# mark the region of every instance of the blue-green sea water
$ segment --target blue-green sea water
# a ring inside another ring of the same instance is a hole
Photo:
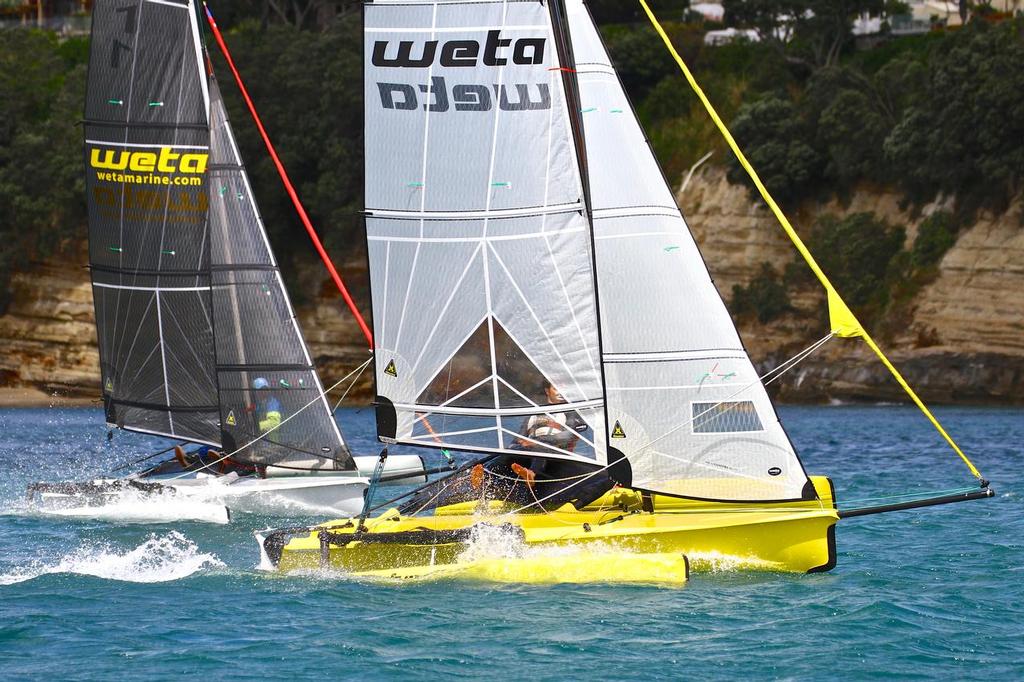
[[[252,530],[310,519],[273,520],[239,514],[230,525],[175,523],[149,525],[42,517],[28,513],[22,500],[28,482],[89,477],[162,444],[161,440],[120,433],[109,446],[98,409],[0,410],[0,679],[400,679],[475,678],[536,679],[1024,679],[1024,412],[1018,409],[938,409],[940,417],[999,493],[993,499],[841,521],[837,529],[838,565],[830,574],[799,575],[721,571],[696,575],[683,589],[602,585],[537,587],[448,583],[388,585],[355,581],[336,574],[281,576],[260,571]],[[780,413],[810,472],[832,475],[841,507],[896,493],[937,491],[973,483],[965,468],[912,407],[783,407]],[[374,453],[371,413],[341,412],[340,421],[355,450]]]

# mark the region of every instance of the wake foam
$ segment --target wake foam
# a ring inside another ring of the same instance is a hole
[[[488,523],[479,523],[473,526],[470,538],[464,549],[457,558],[457,562],[462,563],[485,559],[508,558],[523,558],[528,550],[517,531],[507,526],[492,525]]]
[[[101,504],[89,504],[72,496],[56,496],[52,499],[45,497],[41,503],[30,505],[27,509],[29,513],[41,515],[91,519],[119,523],[172,523],[182,521],[193,521],[220,524],[229,524],[230,514],[222,503],[196,499],[180,494],[157,494],[128,490],[123,490],[111,495]]]
[[[182,579],[204,569],[223,567],[223,563],[213,554],[200,552],[196,544],[179,532],[175,531],[163,536],[152,535],[138,547],[125,551],[119,551],[108,546],[83,546],[63,558],[56,565],[47,565],[37,562],[0,575],[0,585],[9,585],[33,579],[43,575],[56,574],[87,575],[105,579],[139,583],[157,583]]]

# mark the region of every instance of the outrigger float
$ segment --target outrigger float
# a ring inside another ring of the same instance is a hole
[[[830,333],[766,374],[756,373],[638,123],[583,1],[375,0],[364,4],[366,234],[373,306],[377,433],[380,442],[481,453],[482,458],[409,494],[404,504],[370,506],[373,481],[362,514],[310,527],[278,529],[258,534],[265,563],[281,570],[331,568],[358,576],[420,579],[457,577],[528,582],[571,580],[648,582],[685,580],[690,564],[698,571],[719,565],[784,572],[826,572],[836,564],[835,525],[848,517],[990,497],[988,484],[856,319],[763,186],[643,1],[642,5],[692,86],[828,296]],[[835,337],[863,339],[981,483],[954,493],[863,509],[839,510],[829,478],[807,474],[764,388]]]

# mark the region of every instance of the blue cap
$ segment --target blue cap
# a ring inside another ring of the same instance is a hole
[[[254,389],[263,389],[269,387],[269,383],[267,379],[262,377],[259,377],[254,380],[252,385]]]

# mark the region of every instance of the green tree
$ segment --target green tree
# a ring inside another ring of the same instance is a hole
[[[785,96],[772,93],[741,107],[731,127],[744,152],[775,199],[783,203],[791,202],[811,192],[819,181],[824,165],[824,158],[810,143],[813,139],[812,131],[800,115],[792,101]],[[745,181],[746,174],[737,161],[731,159],[728,174],[729,181],[737,184]]]
[[[911,265],[916,269],[920,270],[930,268],[938,264],[947,251],[955,244],[959,227],[952,213],[945,211],[937,211],[921,222],[911,250]]]
[[[877,91],[871,79],[853,70],[833,66],[817,72],[809,81],[802,106],[815,132],[815,146],[826,158],[824,174],[838,189],[846,189],[862,178],[870,177],[884,182],[887,172],[882,145],[893,124],[883,100],[884,96]]]
[[[795,44],[810,62],[817,67],[825,67],[837,64],[843,49],[851,42],[853,24],[857,17],[865,14],[875,16],[882,14],[885,6],[884,0],[819,0],[808,3],[807,11],[798,16],[795,31]]]
[[[9,280],[13,271],[50,255],[62,247],[77,243],[85,237],[81,151],[81,129],[75,125],[81,118],[85,79],[84,52],[72,41],[61,46],[54,35],[34,30],[4,31],[4,40],[0,41],[0,206],[0,239],[4,245],[0,252],[0,314],[9,302]]]
[[[917,201],[929,200],[938,190],[953,194],[969,205],[986,205],[1001,209],[1019,188],[1024,174],[1024,119],[1019,115],[1024,109],[1024,42],[1021,37],[1024,19],[995,26],[977,20],[932,48],[929,53],[928,77],[914,105],[910,106],[885,140],[884,151],[902,187]]]
[[[867,212],[853,214],[841,219],[831,215],[823,215],[813,227],[808,245],[824,271],[848,304],[868,319],[880,313],[889,301],[891,288],[900,279],[899,264],[905,238],[905,230],[901,227],[895,227]]]
[[[792,310],[788,292],[778,273],[770,263],[764,261],[759,272],[746,286],[733,285],[730,310],[737,315],[756,315],[759,322],[765,324]]]

